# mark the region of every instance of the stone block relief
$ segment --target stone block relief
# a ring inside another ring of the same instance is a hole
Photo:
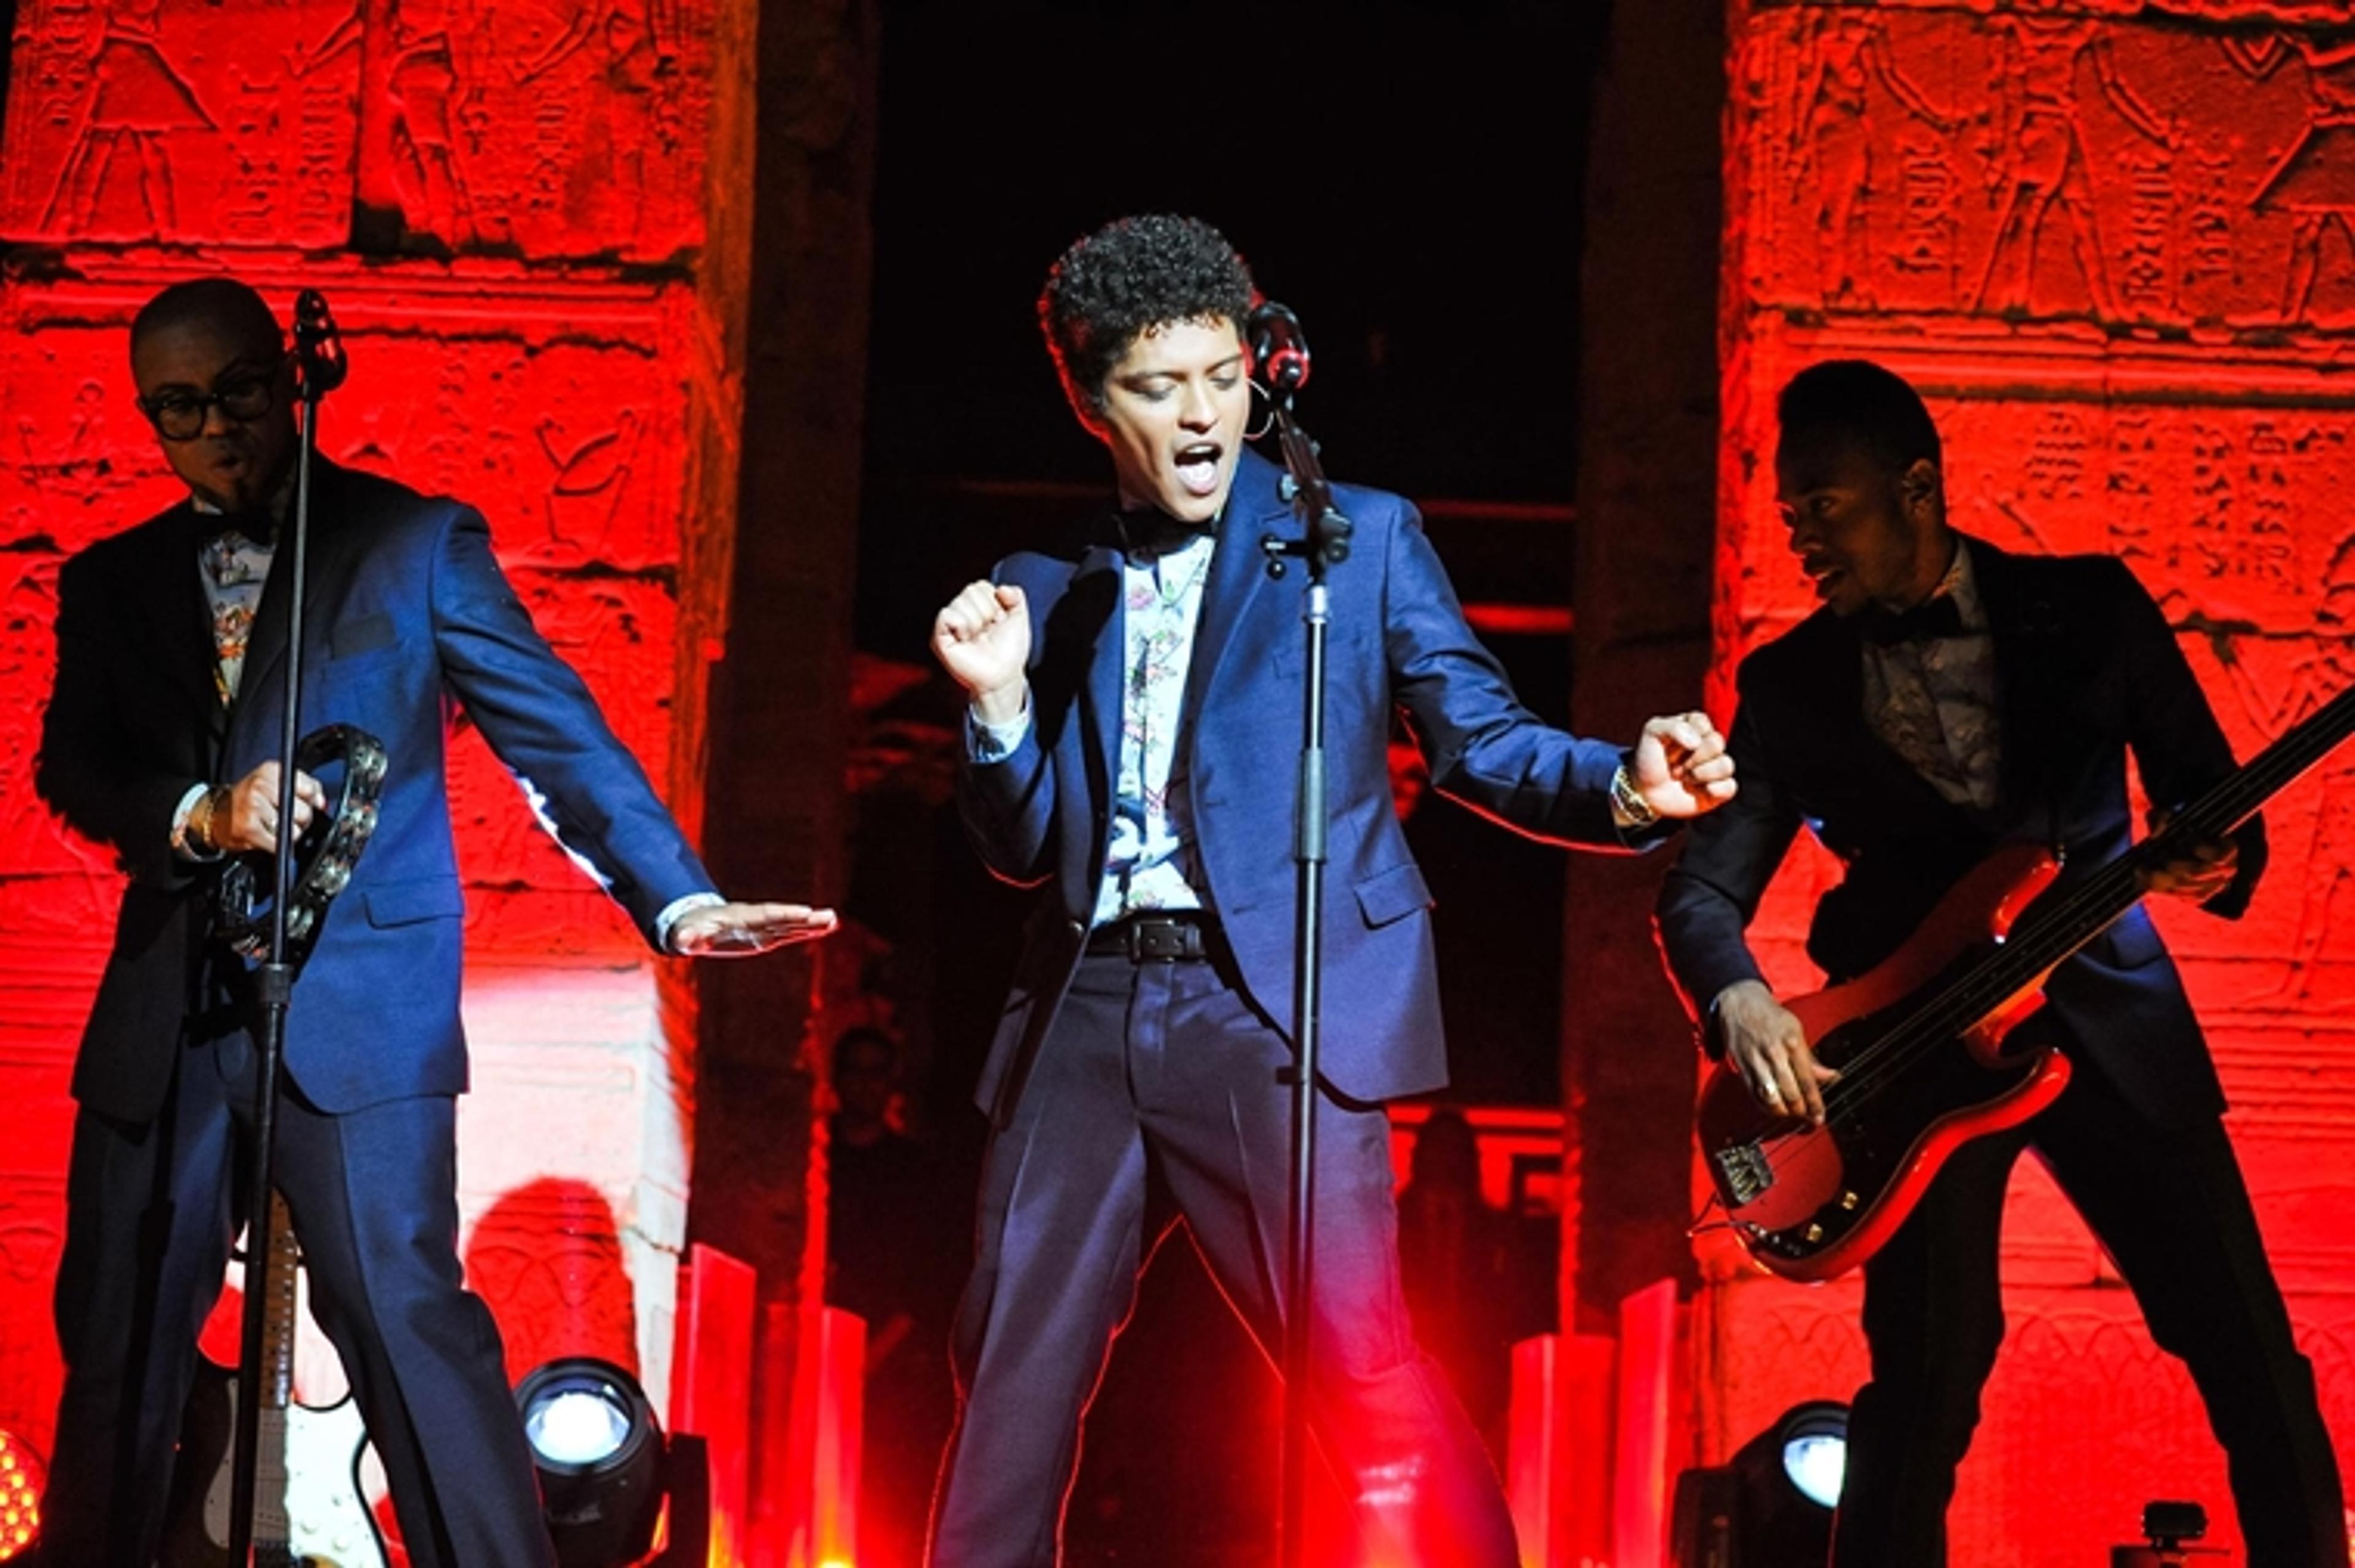
[[[442,278],[438,291],[414,291],[354,272],[323,280],[346,331],[354,379],[325,407],[322,448],[335,459],[474,503],[489,519],[494,547],[544,633],[586,677],[617,731],[659,780],[670,756],[678,562],[684,536],[702,523],[681,513],[685,387],[677,371],[683,302],[673,291],[598,284],[517,287],[519,278]],[[38,880],[45,903],[83,911],[98,934],[62,961],[85,988],[101,963],[117,880],[108,856],[64,832],[30,789],[42,702],[52,669],[55,575],[66,555],[172,504],[179,495],[132,399],[123,333],[134,305],[165,278],[108,284],[0,285],[0,370],[9,389],[0,451],[0,689],[16,695],[0,711],[0,862]],[[532,941],[582,928],[555,950],[603,953],[635,937],[530,819],[509,776],[471,733],[453,741],[453,799],[464,869],[478,887],[547,891],[562,907],[528,924]],[[29,906],[0,905],[0,932],[56,953],[56,932],[24,925]],[[53,1024],[59,1051],[68,1049],[80,1019],[61,1012]],[[503,927],[476,920],[474,937],[512,948]],[[292,288],[264,274],[264,293],[283,305]]]
[[[1804,315],[1923,315],[2076,325],[2107,334],[2209,332],[2270,341],[2355,330],[2355,35],[2342,8],[2055,4],[2054,0],[2011,0],[2010,4],[1766,6],[1754,13],[1740,90],[1750,126],[1751,280],[1756,303]]]
[[[0,224],[15,238],[64,241],[358,249],[374,252],[528,254],[538,259],[674,260],[698,246],[714,12],[697,0],[30,0],[16,42]]]
[[[2006,1247],[2008,1334],[1985,1396],[1983,1419],[1949,1519],[1955,1561],[1993,1564],[2099,1560],[2108,1545],[2132,1539],[2135,1510],[2146,1497],[2186,1496],[2206,1499],[2215,1528],[2207,1545],[2238,1546],[2222,1463],[2187,1373],[2151,1342],[2127,1291],[2112,1277],[2104,1285],[2067,1288],[2039,1283]],[[1810,1288],[1747,1275],[1719,1285],[1696,1324],[1706,1341],[1700,1377],[1707,1383],[1704,1460],[1719,1459],[1802,1398],[1848,1398],[1869,1374],[1853,1281]],[[2339,1291],[2312,1294],[2292,1287],[2290,1304],[2301,1347],[2314,1361],[2326,1410],[2345,1410],[2355,1397],[2355,1325]],[[2033,1517],[2041,1526],[2030,1555],[2021,1555],[2018,1521]]]

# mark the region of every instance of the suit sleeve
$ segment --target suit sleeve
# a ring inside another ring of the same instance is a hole
[[[1006,754],[986,762],[976,760],[969,741],[960,742],[957,796],[961,819],[975,852],[995,877],[1020,887],[1034,887],[1047,880],[1053,869],[1052,827],[1057,796],[1054,770],[1041,741],[1041,696],[1036,681],[1046,629],[1038,611],[1046,603],[1034,583],[1018,581],[1033,608],[1032,644],[1028,664],[1032,677],[1028,717],[1018,742]],[[993,581],[1004,582],[1016,578],[1003,562],[992,575]]]
[[[1607,790],[1624,757],[1620,748],[1548,726],[1518,702],[1503,670],[1466,624],[1454,590],[1412,508],[1399,502],[1401,514],[1389,530],[1384,612],[1386,651],[1395,696],[1410,714],[1423,747],[1435,789],[1519,832],[1558,843],[1613,848],[1643,848],[1666,837],[1666,827],[1623,837],[1611,814]]]
[[[2235,768],[2230,743],[2162,612],[2123,561],[2106,562],[2116,574],[2119,620],[2117,644],[2126,663],[2123,676],[2128,728],[2127,736],[2149,800],[2156,808],[2184,806]],[[2232,834],[2238,851],[2233,882],[2200,907],[2223,918],[2238,919],[2245,911],[2269,857],[2263,816],[2254,816]]]
[[[105,623],[105,605],[114,599],[96,560],[86,555],[69,561],[59,573],[56,673],[35,773],[36,791],[76,832],[112,848],[121,866],[139,883],[169,891],[186,888],[207,872],[173,852],[171,839],[176,808],[193,785],[206,781],[155,771],[127,746],[109,674],[118,641]]]
[[[960,813],[968,838],[986,868],[998,879],[1021,887],[1038,886],[1051,875],[1051,827],[1055,798],[1054,772],[1039,741],[1035,715],[1015,747],[1002,758],[988,762],[975,761],[967,747],[960,746],[957,792]]]
[[[1694,1017],[1704,1019],[1715,999],[1729,985],[1764,977],[1744,936],[1760,901],[1800,827],[1800,814],[1778,791],[1753,703],[1745,700],[1737,712],[1728,739],[1741,788],[1732,801],[1691,824],[1677,860],[1664,878],[1656,904],[1656,930],[1669,973]]]
[[[435,642],[444,678],[500,760],[517,775],[535,809],[566,848],[631,915],[650,944],[658,944],[657,918],[675,900],[712,890],[712,880],[657,797],[641,765],[613,731],[581,677],[543,639],[493,557],[485,519],[471,508],[456,507],[439,539],[432,592]]]

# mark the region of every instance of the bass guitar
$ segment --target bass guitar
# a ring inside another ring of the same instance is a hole
[[[1818,1059],[1842,1074],[1824,1087],[1825,1125],[1765,1111],[1732,1065],[1719,1064],[1700,1094],[1697,1126],[1714,1200],[1749,1255],[1773,1274],[1798,1281],[1823,1281],[1863,1263],[1899,1227],[1949,1155],[1971,1139],[2020,1124],[2050,1104],[2067,1085],[2069,1061],[2045,1044],[2010,1045],[2011,1029],[2041,1005],[2046,976],[2140,900],[2144,869],[2179,859],[2192,844],[2224,837],[2355,731],[2355,688],[2340,694],[2199,797],[2131,852],[2054,890],[2060,862],[2039,845],[2012,846],[1987,859],[1953,888],[1897,952],[1865,975],[1789,1002]]]

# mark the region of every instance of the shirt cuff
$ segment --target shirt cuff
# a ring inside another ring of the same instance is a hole
[[[968,706],[966,733],[968,760],[975,763],[987,764],[1003,761],[1018,749],[1029,729],[1031,714],[1027,692],[1022,710],[1012,720],[995,723],[982,719],[976,711]]]
[[[218,849],[208,852],[200,850],[187,839],[187,825],[195,806],[211,787],[208,784],[199,783],[191,786],[176,805],[170,827],[170,844],[176,855],[182,859],[193,863],[210,863],[223,858]]]
[[[672,954],[671,934],[674,927],[682,917],[693,910],[721,905],[727,901],[719,892],[708,891],[683,896],[670,902],[657,915],[654,923],[657,949],[666,954]]]

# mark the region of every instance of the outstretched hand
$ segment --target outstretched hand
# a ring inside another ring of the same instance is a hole
[[[1654,718],[1646,724],[1635,750],[1629,781],[1646,804],[1661,817],[1688,818],[1698,816],[1732,800],[1736,793],[1734,765],[1724,739],[1707,714],[1696,711]]]
[[[837,929],[838,919],[834,910],[793,903],[751,903],[733,901],[691,909],[679,917],[670,930],[669,944],[675,954],[693,957],[752,956],[795,944],[820,939]]]

